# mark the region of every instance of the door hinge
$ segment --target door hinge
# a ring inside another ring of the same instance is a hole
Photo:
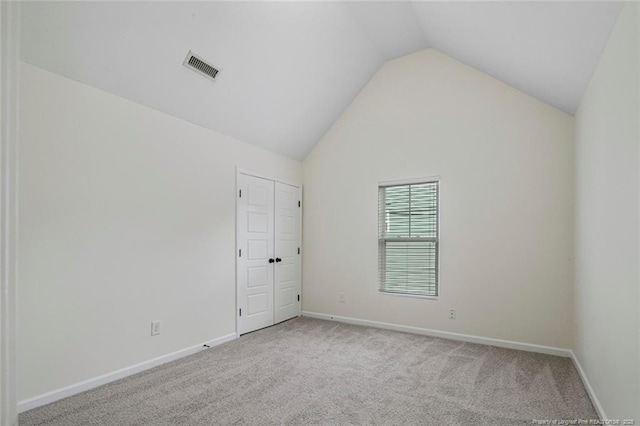
[[[239,249],[239,257],[241,257],[241,249]]]
[[[298,293],[298,297],[297,298],[299,302],[300,300],[300,296]]]
[[[300,248],[297,249],[297,254],[300,254]]]
[[[240,188],[239,193],[239,197],[240,199],[242,195],[242,191]]]
[[[243,315],[242,314],[242,311],[240,307],[239,309],[239,316]]]
[[[298,201],[298,207],[301,207],[301,201]]]

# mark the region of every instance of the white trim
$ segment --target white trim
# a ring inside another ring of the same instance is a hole
[[[425,183],[434,182],[440,182],[440,176],[431,176],[429,177],[416,178],[408,179],[404,179],[388,181],[382,181],[378,182],[378,186],[381,187],[401,185],[405,185]]]
[[[351,324],[416,334],[487,345],[505,348],[545,354],[571,358],[571,350],[562,348],[552,347],[526,343],[503,340],[463,334],[448,332],[403,325],[373,321],[327,314],[303,311],[302,316],[313,318],[336,321]]]
[[[20,2],[0,2],[1,40],[0,72],[2,97],[0,111],[1,166],[0,213],[1,218],[0,243],[0,316],[0,425],[16,425],[18,420],[16,406],[16,367],[15,356],[17,257],[18,232],[17,215],[18,210],[17,197],[19,126],[19,67],[20,45]]]
[[[213,347],[237,338],[237,333],[232,333],[168,354],[146,361],[109,373],[78,383],[71,385],[24,400],[18,402],[18,412],[22,412],[48,404],[59,400],[103,385],[117,380],[166,363],[201,351],[205,349],[203,345],[207,345]]]
[[[569,351],[571,352],[571,358],[582,381],[584,386],[599,417],[599,418],[603,420],[608,418],[596,394],[587,377],[585,372],[582,367],[577,357],[573,351]]]
[[[378,294],[387,296],[402,297],[406,297],[422,299],[429,300],[438,300],[440,296],[431,296],[414,294],[402,293],[387,292],[380,290],[378,290]]]
[[[302,184],[284,180],[260,173],[236,167],[236,181],[238,174],[242,174],[251,176],[285,184],[295,187],[302,188]]]
[[[302,259],[303,254],[302,251],[302,246],[303,242],[302,238],[303,228],[302,222],[303,218],[303,210],[304,206],[303,199],[302,184],[298,188],[298,195],[300,203],[299,211],[298,230],[298,250],[299,248],[298,261],[299,266],[298,269],[298,288],[299,292],[298,309],[298,318],[302,312],[302,265],[303,264]]]

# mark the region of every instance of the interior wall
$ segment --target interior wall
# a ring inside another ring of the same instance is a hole
[[[430,49],[387,62],[304,161],[304,204],[303,311],[307,311],[570,349],[572,345],[573,213],[573,118],[437,51]],[[440,175],[440,298],[435,300],[385,295],[378,292],[377,257],[377,192],[378,182]],[[451,308],[458,312],[455,321],[447,318]],[[340,291],[346,295],[344,304],[338,301]]]
[[[235,332],[235,228],[236,166],[293,183],[301,183],[301,163],[263,150],[27,64],[21,64],[21,145],[19,185],[20,222],[18,325],[18,399],[23,400]],[[150,332],[152,320],[162,320],[160,336],[151,337]]]
[[[576,221],[575,242],[576,262],[575,285],[575,353],[586,374],[606,416],[615,419],[640,418],[640,284],[638,252],[640,209],[639,163],[640,123],[638,62],[639,54],[638,3],[629,2],[624,5],[576,115]]]

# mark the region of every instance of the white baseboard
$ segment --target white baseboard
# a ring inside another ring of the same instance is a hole
[[[595,393],[581,365],[573,351],[566,349],[538,345],[483,337],[401,325],[319,313],[304,311],[300,314],[307,317],[334,321],[429,336],[449,339],[546,354],[570,358],[574,364],[600,419],[608,418]],[[18,412],[23,412],[97,387],[157,366],[202,351],[205,344],[211,347],[236,339],[236,332],[227,335],[125,368],[72,385],[24,400],[18,402]]]
[[[204,349],[204,344],[213,347],[237,338],[236,332],[162,356],[146,361],[109,373],[75,384],[71,385],[24,400],[18,402],[18,412],[23,412],[97,387],[114,381],[140,372],[177,359],[196,353]]]
[[[572,354],[571,350],[567,349],[503,340],[483,337],[428,329],[417,327],[394,324],[326,314],[304,311],[301,314],[306,317],[336,321],[351,324],[391,330],[416,334],[480,344],[539,353],[571,358]]]
[[[594,390],[589,381],[583,369],[574,352],[571,350],[571,358],[585,387],[595,409],[600,419],[604,420],[608,419],[608,418],[599,400],[596,395]]]

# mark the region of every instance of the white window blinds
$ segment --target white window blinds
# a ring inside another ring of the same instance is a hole
[[[425,296],[438,296],[438,198],[439,184],[437,180],[423,183],[379,186],[379,262],[380,292]]]

